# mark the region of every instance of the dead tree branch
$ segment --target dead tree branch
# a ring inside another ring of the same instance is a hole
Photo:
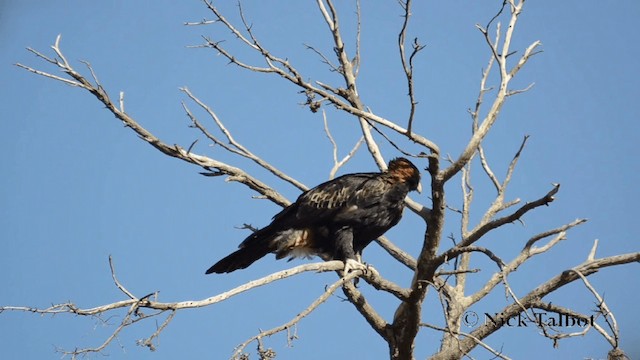
[[[99,82],[92,83],[72,67],[63,54],[59,46],[61,37],[59,34],[52,48],[57,55],[57,59],[52,59],[34,50],[29,50],[39,57],[55,65],[73,80],[66,79],[20,64],[16,65],[20,67],[37,74],[46,77],[74,86],[85,89],[93,95],[118,119],[137,134],[140,138],[164,154],[201,167],[205,170],[205,174],[218,175],[227,175],[227,181],[232,181],[242,183],[266,198],[282,206],[288,205],[289,201],[270,187],[241,169],[211,158],[188,151],[178,145],[169,145],[163,142],[143,127],[129,115],[121,110],[124,106],[117,107]],[[88,69],[93,74],[93,70],[87,62]],[[94,82],[98,79],[94,76]]]
[[[452,177],[461,170],[464,165],[470,160],[497,119],[501,109],[509,95],[509,83],[533,55],[537,54],[536,49],[542,44],[537,40],[526,49],[524,54],[515,66],[508,70],[507,58],[511,51],[510,47],[514,31],[519,17],[521,13],[524,1],[509,1],[511,12],[507,29],[504,33],[504,37],[501,48],[499,43],[500,37],[500,27],[498,26],[496,30],[496,40],[492,41],[489,37],[488,33],[488,29],[478,27],[484,36],[486,41],[490,48],[494,60],[499,67],[500,82],[496,96],[486,116],[478,125],[467,145],[458,158],[453,164],[443,171],[442,177],[446,180]],[[481,87],[481,94],[485,88]],[[496,15],[500,15],[502,10]]]
[[[137,297],[117,280],[112,259],[110,256],[109,261],[113,280],[117,288],[126,295],[128,299],[91,308],[83,309],[70,302],[56,305],[46,308],[41,308],[17,306],[0,306],[0,313],[7,311],[19,311],[52,315],[65,313],[83,316],[95,316],[99,317],[117,309],[128,308],[127,312],[118,326],[102,344],[96,347],[71,350],[62,352],[73,357],[90,353],[100,353],[127,327],[141,321],[161,314],[167,311],[171,312],[160,327],[149,337],[138,343],[149,348],[154,348],[153,340],[159,336],[179,310],[198,308],[212,305],[229,299],[246,291],[306,272],[322,272],[343,270],[344,264],[340,261],[334,261],[306,264],[283,270],[249,282],[217,295],[201,300],[192,300],[177,302],[163,302],[157,301],[157,294],[151,294],[141,297]],[[315,309],[331,295],[339,286],[346,286],[354,278],[363,275],[361,271],[354,271],[338,281],[326,290],[322,296],[300,315],[294,319],[294,323],[306,316]],[[366,281],[379,289],[406,296],[406,290],[401,290],[395,285],[373,274],[365,274]],[[150,315],[143,314],[140,309],[148,309],[157,311]],[[247,343],[259,338],[263,336],[258,336]],[[365,306],[363,311],[370,311]],[[357,289],[353,294],[358,294]]]
[[[640,252],[619,255],[592,260],[589,260],[571,269],[564,271],[536,288],[520,299],[512,304],[502,309],[499,313],[503,319],[509,319],[515,317],[523,311],[522,307],[529,309],[535,307],[534,305],[540,305],[540,299],[568,284],[580,278],[579,272],[584,276],[588,276],[602,269],[613,266],[635,262],[640,262]],[[470,333],[481,341],[502,327],[500,322],[493,323],[487,322]],[[463,355],[467,353],[476,346],[476,341],[470,338],[463,338],[458,343],[458,347],[457,354]],[[449,349],[435,355],[432,359],[446,359],[450,358],[453,350]]]

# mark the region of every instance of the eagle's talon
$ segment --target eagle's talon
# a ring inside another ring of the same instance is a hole
[[[380,275],[378,271],[371,265],[370,264],[366,264],[366,273],[374,276],[375,277],[379,277]]]
[[[345,262],[345,266],[343,271],[345,276],[346,275],[353,271],[360,270],[364,273],[368,272],[367,265],[366,265],[354,259],[347,259]]]

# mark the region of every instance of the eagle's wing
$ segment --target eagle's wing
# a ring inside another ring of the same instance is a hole
[[[345,175],[324,183],[300,195],[296,203],[295,215],[291,213],[289,216],[294,215],[296,220],[302,223],[315,223],[322,222],[326,220],[335,220],[336,216],[341,217],[355,210],[369,207],[376,203],[385,190],[382,182],[380,179],[380,173],[361,173]]]

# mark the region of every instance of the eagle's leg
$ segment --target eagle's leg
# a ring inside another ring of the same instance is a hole
[[[367,271],[367,266],[360,261],[360,257],[355,252],[353,246],[353,233],[351,227],[344,227],[335,232],[335,250],[336,248],[335,258],[341,260],[345,263],[344,272],[345,275],[352,271],[357,270]]]

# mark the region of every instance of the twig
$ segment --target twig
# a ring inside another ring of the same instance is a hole
[[[206,130],[189,111],[186,112],[196,127],[208,137],[219,145],[223,146],[226,150],[249,159],[253,161],[279,178],[288,182],[303,191],[309,188],[293,178],[289,176],[261,158],[255,155],[240,143],[236,141],[229,130],[224,125],[220,119],[214,111],[197,97],[192,94],[188,88],[183,87],[179,89],[184,92],[188,97],[204,110],[214,122],[218,128],[225,136],[230,146],[227,146],[209,134]]]
[[[364,135],[360,138],[348,154],[340,160],[338,160],[338,146],[329,129],[328,122],[326,117],[326,113],[323,108],[322,113],[325,133],[332,145],[333,151],[333,160],[334,164],[331,170],[329,175],[329,179],[333,179],[338,170],[352,158],[355,154],[364,141]]]
[[[456,335],[460,335],[473,340],[479,345],[490,352],[498,358],[505,360],[510,360],[510,358],[499,352],[495,350],[487,344],[471,334],[465,332],[449,329],[451,328],[444,328],[434,325],[426,323],[419,323],[420,326],[444,332],[451,332]]]
[[[403,18],[404,18],[403,24],[400,32],[398,36],[398,46],[400,54],[400,58],[407,82],[408,94],[410,105],[409,117],[407,123],[407,135],[410,139],[412,136],[412,129],[417,103],[414,93],[413,70],[413,60],[419,51],[423,50],[425,46],[419,44],[417,38],[414,39],[413,48],[408,60],[407,62],[405,51],[405,44],[406,34],[408,27],[409,20],[411,16],[411,0],[407,0],[403,3],[401,2],[404,12]]]
[[[241,354],[248,344],[254,341],[259,340],[264,337],[268,337],[288,329],[297,324],[301,320],[307,316],[317,308],[331,296],[335,291],[346,283],[362,275],[362,270],[356,270],[341,278],[325,289],[325,292],[310,305],[288,322],[269,330],[263,331],[256,335],[248,339],[237,347],[231,359],[234,359]]]
[[[134,295],[130,292],[123,286],[121,284],[118,280],[116,276],[112,257],[110,254],[108,258],[111,273],[112,277],[113,280],[118,289],[120,290],[131,299],[136,299]]]
[[[304,44],[305,48],[312,51],[321,58],[322,62],[328,66],[329,66],[331,72],[340,72],[339,68],[332,63],[331,62],[325,55],[314,47],[310,45],[306,44]]]
[[[176,311],[174,309],[167,317],[163,322],[156,330],[152,335],[145,339],[140,340],[136,343],[141,346],[144,346],[148,348],[152,351],[157,350],[153,342],[155,338],[159,337],[160,334],[173,319],[176,315]]]
[[[524,136],[523,140],[519,148],[509,164],[505,177],[502,183],[499,183],[498,179],[493,174],[489,168],[488,162],[486,165],[485,171],[493,181],[497,191],[497,196],[483,216],[478,226],[486,224],[498,213],[515,204],[519,203],[519,198],[509,203],[505,204],[504,199],[507,189],[518,161],[529,137],[528,135]],[[483,168],[485,167],[484,163],[482,147],[480,147],[480,156],[483,163]]]
[[[532,202],[528,202],[509,215],[484,223],[482,223],[470,232],[468,236],[465,237],[459,245],[461,247],[467,246],[472,244],[490,231],[499,227],[505,224],[513,222],[519,219],[528,212],[540,206],[547,205],[555,200],[554,196],[559,190],[560,184],[554,184],[553,188],[544,196]]]
[[[492,291],[498,284],[504,280],[504,275],[515,271],[526,261],[533,256],[546,252],[562,240],[566,238],[566,231],[585,222],[584,220],[580,219],[554,229],[538,234],[530,238],[525,245],[518,256],[503,267],[502,272],[495,272],[492,276],[484,285],[481,289],[469,296],[470,305],[479,301]],[[536,248],[532,246],[539,241],[555,235],[548,243],[539,248]]]
[[[79,355],[84,355],[90,353],[99,353],[103,351],[120,333],[124,328],[130,324],[132,316],[133,316],[137,308],[137,304],[132,304],[130,307],[125,316],[119,325],[112,333],[100,346],[92,348],[87,348],[75,349],[72,351],[68,351],[60,350],[65,355],[71,355],[73,360]]]
[[[586,287],[593,295],[596,298],[598,307],[600,312],[603,316],[612,333],[612,336],[610,336],[605,332],[600,332],[606,339],[614,349],[619,348],[619,330],[617,322],[614,315],[608,307],[602,297],[595,289],[583,274],[578,270],[574,270],[581,279]],[[587,261],[593,261],[588,259]]]

